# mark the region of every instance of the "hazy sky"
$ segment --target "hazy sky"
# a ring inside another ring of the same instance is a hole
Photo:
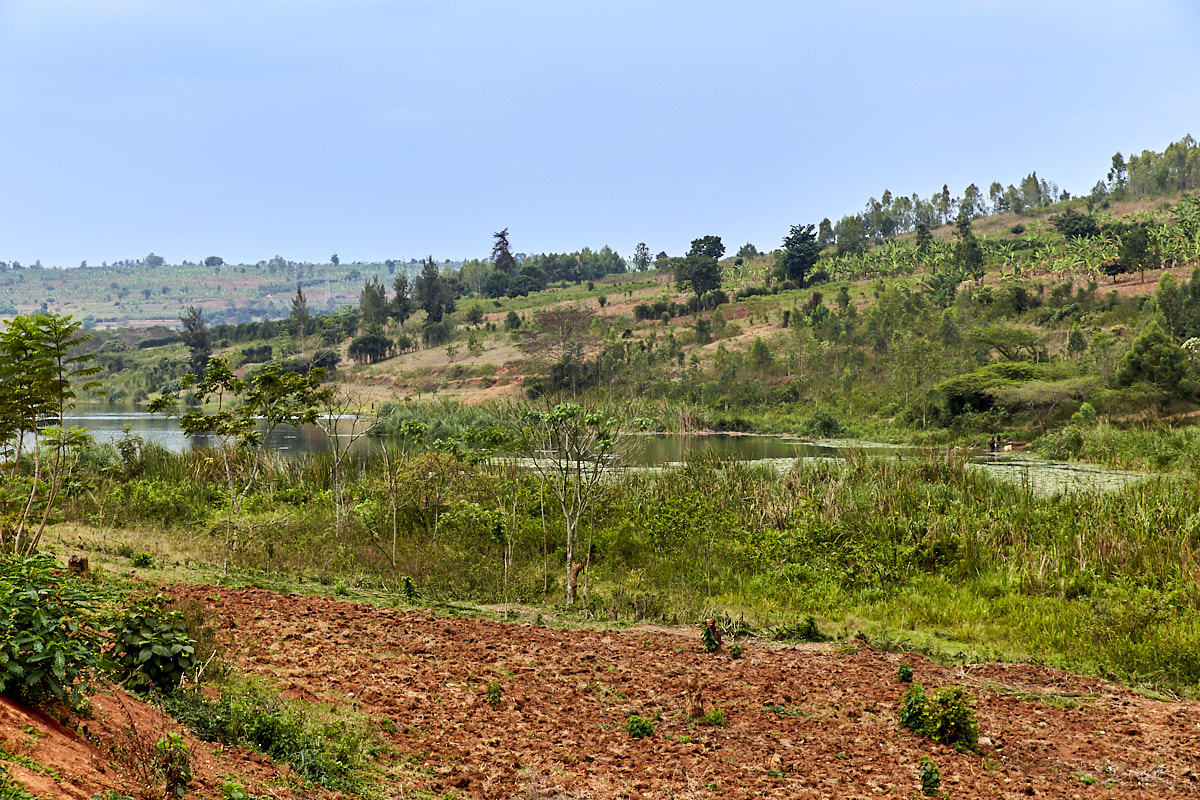
[[[141,257],[152,251],[175,263],[216,254],[231,262],[253,262],[277,255],[296,260],[477,257],[489,255],[493,233],[507,226],[515,252],[565,251],[608,244],[629,258],[637,242],[675,254],[700,235],[719,234],[732,251],[748,240],[763,250],[776,248],[790,225],[855,213],[884,190],[927,197],[947,182],[956,196],[969,184],[1016,183],[1031,170],[1073,193],[1085,193],[1106,171],[1112,153],[1161,149],[1188,133],[1200,136],[1200,4],[1193,0],[954,0],[858,2],[647,0],[0,0],[0,259],[66,266]]]

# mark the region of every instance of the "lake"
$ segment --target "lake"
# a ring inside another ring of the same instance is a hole
[[[808,440],[797,437],[731,434],[669,434],[649,435],[633,463],[640,468],[670,467],[682,463],[689,453],[705,450],[727,457],[743,459],[768,465],[781,472],[792,467],[796,460],[841,460],[850,451],[878,458],[920,458],[929,451],[911,447],[854,440]],[[1110,469],[1087,463],[1046,461],[1020,452],[990,453],[984,451],[969,455],[968,468],[985,470],[994,477],[1021,485],[1031,492],[1048,495],[1067,491],[1114,490],[1147,477],[1141,473]],[[206,437],[189,437],[181,431],[177,420],[130,407],[107,406],[94,408],[78,407],[65,424],[84,426],[98,443],[120,440],[125,425],[131,433],[176,452],[182,452],[195,444],[212,444]],[[267,439],[267,447],[277,453],[293,456],[329,450],[330,442],[317,426],[278,426]],[[383,440],[362,437],[353,445],[358,452],[369,453],[384,446]],[[344,426],[348,431],[353,422],[347,418]]]

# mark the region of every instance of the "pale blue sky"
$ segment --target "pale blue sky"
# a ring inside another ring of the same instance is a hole
[[[956,196],[969,184],[1014,183],[1032,170],[1073,193],[1086,192],[1105,172],[1112,153],[1161,149],[1188,133],[1200,136],[1200,4],[1192,0],[1055,0],[804,3],[655,0],[0,0],[0,260],[69,266],[160,254],[173,263],[215,254],[233,262],[283,257],[303,261],[404,259],[432,254],[439,259],[487,256],[494,231],[507,227],[516,252],[564,251],[609,244],[628,258],[639,240],[655,251],[684,252],[692,238],[715,233],[733,250],[746,241],[772,250],[793,225],[853,213],[884,190],[927,197],[947,182]]]

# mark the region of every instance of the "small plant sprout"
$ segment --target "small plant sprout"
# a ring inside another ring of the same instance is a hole
[[[628,716],[625,728],[630,737],[634,739],[642,739],[653,735],[654,731],[653,722],[635,714]]]
[[[709,618],[704,621],[701,632],[701,636],[704,647],[707,653],[715,654],[720,652],[722,645],[722,636],[720,631],[714,618]]]
[[[729,647],[729,655],[731,659],[737,659],[741,658],[743,651],[743,647],[739,642],[734,642]]]
[[[922,755],[920,758],[920,764],[918,772],[923,794],[928,797],[933,797],[937,796],[940,785],[940,770],[934,760],[929,755]]]
[[[494,708],[498,708],[502,701],[502,688],[498,681],[493,680],[488,683],[486,691],[488,703]]]

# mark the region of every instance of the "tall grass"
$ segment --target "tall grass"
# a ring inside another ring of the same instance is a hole
[[[581,529],[585,565],[577,613],[609,620],[647,617],[683,621],[722,611],[744,615],[754,625],[772,625],[815,613],[831,625],[938,643],[945,652],[1016,658],[1044,658],[1069,667],[1182,689],[1200,687],[1200,559],[1200,484],[1186,475],[1152,477],[1115,492],[1077,492],[1047,497],[1001,482],[945,454],[886,461],[854,456],[844,463],[802,462],[783,475],[737,460],[700,452],[672,471],[630,471],[611,480]],[[561,518],[535,478],[510,465],[465,463],[445,454],[425,453],[404,457],[350,459],[345,523],[336,535],[328,453],[279,462],[262,471],[243,507],[235,566],[330,582],[356,580],[397,593],[408,577],[422,596],[559,605],[563,598],[565,536]],[[164,541],[223,535],[223,475],[217,462],[197,450],[187,455],[153,454],[133,476],[119,469],[96,469],[85,478],[91,489],[73,495],[69,512],[76,520],[161,531]]]

